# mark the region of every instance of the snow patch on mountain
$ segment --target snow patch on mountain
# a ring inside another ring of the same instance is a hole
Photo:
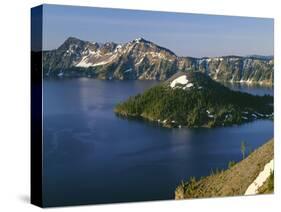
[[[135,39],[135,42],[138,43],[142,40],[141,36],[140,38]]]
[[[193,83],[188,83],[187,85],[186,83],[186,87],[185,85],[183,89],[185,89],[193,87]]]
[[[143,56],[136,64],[135,62],[135,66],[137,66],[141,64],[144,58]]]
[[[114,51],[114,53],[120,52],[123,46],[120,44],[118,45],[117,45]]]
[[[77,64],[76,63],[76,67],[83,67],[85,68],[99,66],[104,65],[112,62],[116,57],[116,55],[112,55],[112,56],[105,60],[103,60],[99,62],[90,62],[90,57],[88,56],[84,56],[81,61]]]
[[[175,79],[171,82],[170,87],[173,88],[178,84],[185,85],[188,83],[188,80],[186,75],[183,75]]]
[[[125,69],[124,73],[127,73],[132,71],[134,69],[130,68],[126,70]]]

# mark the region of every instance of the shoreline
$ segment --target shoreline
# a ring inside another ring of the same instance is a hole
[[[126,115],[121,112],[117,112],[114,108],[114,111],[115,115],[123,119],[136,120],[145,121],[143,122],[148,122],[161,127],[171,129],[181,128],[194,129],[202,128],[203,129],[209,129],[221,127],[227,127],[238,126],[256,121],[257,120],[266,120],[273,121],[273,119],[274,115],[268,116],[257,116],[256,118],[250,119],[243,119],[240,123],[226,124],[210,126],[207,125],[209,124],[205,124],[200,126],[191,126],[176,124],[177,123],[169,120],[165,120],[161,121],[160,119],[156,120],[148,117],[136,115],[130,115],[126,114]]]

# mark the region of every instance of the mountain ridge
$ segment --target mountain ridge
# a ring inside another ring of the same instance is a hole
[[[84,41],[74,37],[70,37],[56,49],[43,51],[43,69],[44,77],[93,77],[101,79],[116,79],[121,80],[128,79],[137,80],[135,79],[146,80],[166,80],[174,74],[181,71],[187,72],[192,71],[199,71],[208,75],[213,79],[219,81],[257,83],[273,84],[274,57],[257,55],[241,56],[236,56],[232,55],[217,57],[204,57],[200,58],[187,56],[178,56],[172,51],[156,44],[143,38],[138,38],[126,43],[120,44],[112,42],[101,43]]]

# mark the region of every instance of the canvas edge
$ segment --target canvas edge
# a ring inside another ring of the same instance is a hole
[[[31,101],[31,139],[30,143],[31,153],[31,158],[30,162],[31,168],[30,188],[31,204],[41,207],[43,207],[42,179],[43,175],[42,164],[43,160],[42,159],[43,154],[42,149],[43,140],[42,135],[42,40],[43,32],[42,28],[43,22],[43,4],[35,7],[31,8],[30,14],[31,14],[30,20],[31,28],[31,50],[30,55],[31,63],[31,83],[30,87]]]

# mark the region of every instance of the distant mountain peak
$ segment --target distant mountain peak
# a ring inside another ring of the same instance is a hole
[[[82,40],[75,37],[70,36],[70,37],[67,38],[62,45],[65,44],[77,43],[82,42],[86,42]]]
[[[69,37],[64,41],[81,41],[81,40],[75,37],[71,36]]]
[[[143,42],[150,42],[148,41],[142,37],[140,37],[135,39],[134,38],[134,42],[138,42],[136,43]]]
[[[58,47],[58,50],[65,50],[69,49],[69,46],[72,45],[80,45],[85,43],[85,41],[83,41],[77,38],[73,37],[68,37],[62,44],[62,45]]]

